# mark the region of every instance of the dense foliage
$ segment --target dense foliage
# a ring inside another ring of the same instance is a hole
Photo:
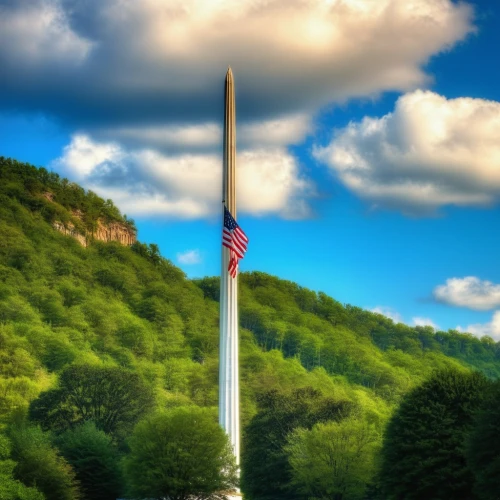
[[[354,416],[340,421],[332,421],[316,424],[311,430],[299,428],[289,437],[286,449],[292,469],[292,486],[308,497],[306,498],[341,500],[362,500],[365,496],[367,489],[376,471],[376,458],[380,450],[380,430],[375,423],[370,423],[367,419]]]
[[[351,413],[353,405],[348,401],[335,398],[325,398],[321,393],[310,388],[305,388],[292,391],[289,395],[275,390],[264,394],[258,398],[259,411],[246,428],[243,443],[245,451],[242,462],[242,486],[248,497],[273,500],[301,498],[291,480],[292,476],[291,468],[288,463],[288,454],[285,448],[288,438],[295,429],[309,429],[318,422],[337,421],[341,420]]]
[[[0,435],[0,499],[21,500],[45,500],[44,496],[38,489],[28,487],[20,481],[14,478],[13,472],[17,464],[10,458],[11,456],[12,449],[10,440],[4,435]]]
[[[56,443],[62,454],[67,461],[73,468],[84,500],[116,500],[122,491],[122,473],[119,452],[113,444],[111,436],[107,435],[104,431],[97,429],[93,421],[89,421],[72,429],[67,430],[57,438]]]
[[[17,463],[14,471],[17,478],[28,486],[37,488],[42,492],[47,500],[80,500],[80,494],[73,469],[50,442],[50,436],[44,433],[37,427],[20,424],[10,429],[10,434],[13,444],[12,457]]]
[[[498,500],[500,493],[499,481],[500,475],[500,381],[496,381],[487,393],[476,419],[467,442],[466,455],[467,461],[475,477],[475,486],[474,490],[479,500]]]
[[[89,470],[103,463],[108,473],[100,480],[115,492],[117,474],[124,494],[121,463],[131,457],[128,439],[135,425],[141,426],[153,416],[181,408],[205,408],[215,412],[218,395],[218,278],[188,281],[182,271],[160,255],[158,247],[137,242],[131,248],[115,243],[92,242],[87,248],[52,228],[55,220],[89,231],[103,218],[129,224],[113,205],[50,172],[10,160],[0,158],[0,476],[14,498],[40,500],[45,493],[29,474],[28,462],[39,453],[23,454],[21,429],[38,437],[33,441],[50,453],[54,474],[66,470],[67,494],[89,498]],[[435,370],[480,371],[491,379],[500,377],[500,345],[487,337],[479,338],[455,331],[434,332],[432,328],[395,324],[384,316],[340,303],[327,296],[259,272],[240,275],[240,356],[243,444],[243,464],[257,465],[243,468],[243,484],[248,500],[269,499],[267,487],[278,497],[307,499],[315,495],[360,495],[372,483],[377,465],[372,458],[381,445],[384,426],[405,395],[425,381]],[[312,453],[299,457],[297,449],[313,450],[321,440],[329,453],[339,454],[346,464],[354,455],[359,466],[349,476],[331,468]],[[353,429],[366,430],[367,442],[360,448],[353,444],[340,451],[334,436],[353,436]],[[340,480],[321,484],[322,491],[311,490],[315,470],[323,467]],[[77,445],[85,455],[74,453]]]
[[[66,367],[61,373],[59,379],[59,388],[43,392],[30,406],[29,414],[32,421],[40,423],[43,429],[64,430],[87,421],[92,421],[96,427],[111,435],[130,431],[139,418],[150,410],[153,406],[153,396],[151,388],[137,374],[116,366],[103,367],[92,365],[80,365],[76,364]]]
[[[81,187],[65,178],[61,178],[57,173],[11,159],[0,157],[0,204],[8,197],[15,198],[24,206],[31,210],[40,212],[46,221],[51,222],[58,221],[64,224],[71,222],[83,233],[87,231],[91,233],[95,230],[99,219],[108,223],[115,221],[120,222],[135,231],[134,221],[121,214],[119,210],[110,199],[104,200],[91,191],[86,191]]]
[[[471,429],[475,413],[480,405],[488,384],[487,379],[480,374],[454,371],[438,372],[430,379],[407,395],[388,425],[384,442],[381,475],[382,488],[386,499],[437,500],[448,498],[473,499],[472,491],[474,479],[465,457],[465,442]]]
[[[233,490],[237,485],[237,469],[228,437],[218,424],[214,414],[207,409],[197,408],[178,408],[166,413],[159,413],[151,416],[137,425],[130,440],[131,450],[125,464],[127,478],[133,498],[167,498],[171,500],[206,500],[219,498],[218,493]]]

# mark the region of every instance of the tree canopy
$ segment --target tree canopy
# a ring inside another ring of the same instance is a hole
[[[367,487],[372,480],[377,469],[377,462],[376,458],[381,448],[381,431],[375,424],[371,424],[362,418],[352,417],[339,421],[332,421],[325,423],[319,423],[309,430],[302,428],[296,430],[289,436],[286,448],[292,470],[292,485],[311,498],[329,500],[364,500]]]
[[[259,410],[245,430],[243,444],[245,451],[242,458],[242,489],[249,499],[282,499],[304,498],[292,484],[292,472],[288,462],[288,453],[286,449],[287,440],[293,431],[298,428],[309,429],[318,422],[343,420],[352,410],[352,404],[348,401],[329,398],[309,386],[301,389],[297,389],[288,394],[271,391],[263,394],[258,400]]]
[[[72,429],[69,429],[57,438],[56,443],[63,456],[72,467],[79,485],[83,500],[117,500],[123,491],[119,452],[113,444],[111,437],[101,430],[97,429],[93,421],[89,421]]]
[[[479,407],[488,384],[487,380],[482,374],[446,370],[435,373],[429,380],[405,396],[401,404],[389,422],[385,436],[382,455],[381,482],[384,498],[391,499],[405,498],[409,500],[438,500],[450,498],[472,499],[474,479],[465,457],[465,441],[472,426],[475,413]]]
[[[61,430],[72,427],[76,424],[87,421],[93,421],[97,428],[111,434],[130,429],[142,415],[153,407],[153,395],[151,390],[137,374],[118,367],[104,367],[96,365],[71,365],[62,371],[59,378],[59,388],[50,390],[42,394],[30,405],[30,418],[34,421],[38,422],[46,429],[51,429]]]
[[[496,381],[486,394],[485,399],[478,412],[466,444],[466,454],[467,462],[475,477],[475,485],[474,490],[479,500],[495,500],[499,498],[500,458],[500,382]]]
[[[136,427],[129,443],[131,450],[125,464],[131,494],[139,497],[166,498],[173,500],[185,500],[192,499],[205,500],[218,498],[221,492],[234,490],[237,485],[236,467],[230,443],[227,436],[218,424],[212,412],[198,408],[184,408],[180,407],[167,413],[158,413],[140,422]]]

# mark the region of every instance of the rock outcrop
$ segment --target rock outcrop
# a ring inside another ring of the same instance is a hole
[[[125,224],[118,222],[113,222],[106,224],[99,220],[98,223],[98,227],[92,237],[97,240],[104,241],[117,241],[124,245],[132,245],[136,240],[136,233],[129,228]]]
[[[59,221],[52,222],[53,228],[64,234],[74,238],[85,247],[93,240],[103,241],[107,242],[116,241],[123,245],[131,245],[136,242],[136,232],[129,226],[122,222],[116,221],[107,223],[102,219],[98,219],[97,223],[97,227],[94,232],[85,231],[78,230],[72,222],[64,224]],[[81,210],[71,210],[71,216],[79,221],[83,221],[84,215]],[[54,194],[48,191],[41,195],[50,202],[54,202]],[[81,227],[83,225],[77,224]]]
[[[72,223],[69,223],[65,226],[62,222],[55,221],[53,224],[53,228],[64,234],[72,237],[76,239],[81,244],[86,247],[88,243],[87,242],[86,236],[82,234],[77,231]]]
[[[78,231],[72,223],[69,223],[65,225],[57,221],[53,223],[53,227],[60,232],[74,238],[85,247],[93,240],[106,241],[104,242],[116,241],[124,245],[132,245],[136,240],[136,232],[122,223],[117,221],[108,223],[98,219],[97,229],[93,233],[87,232],[83,234]],[[81,214],[73,213],[73,217],[81,218]]]

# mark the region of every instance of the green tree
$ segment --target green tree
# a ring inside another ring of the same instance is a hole
[[[460,499],[472,499],[473,476],[466,463],[464,452],[464,441],[472,425],[474,413],[480,404],[488,384],[484,376],[478,373],[471,373],[448,370],[435,373],[429,380],[405,396],[401,404],[388,425],[383,448],[380,479],[384,499],[429,500]]]
[[[80,486],[83,498],[89,500],[114,500],[120,496],[122,479],[119,463],[120,456],[112,443],[111,437],[96,428],[94,422],[87,422],[73,429],[69,430],[60,435],[56,441],[59,449],[64,457],[73,468]]]
[[[291,488],[292,475],[285,446],[290,433],[299,427],[307,429],[312,428],[314,424],[331,420],[339,421],[346,417],[352,409],[352,404],[344,400],[337,400],[324,397],[319,391],[308,387],[294,391],[290,394],[271,391],[258,398],[259,411],[246,428],[243,441],[242,468],[242,488],[246,497],[252,500],[268,500],[304,498],[304,495],[295,488]]]
[[[166,413],[156,414],[140,422],[136,427],[129,443],[131,451],[125,462],[126,477],[129,481],[131,495],[141,498],[167,498],[171,500],[206,499],[224,498],[219,492],[231,490],[237,485],[236,467],[230,444],[226,435],[217,423],[210,411],[194,407],[181,407]]]
[[[17,463],[14,471],[16,478],[30,487],[35,487],[43,493],[47,500],[79,500],[80,496],[73,469],[51,444],[49,437],[38,427],[32,427],[21,424],[11,429],[12,449],[12,457]]]
[[[499,484],[500,472],[500,381],[496,381],[492,387],[479,411],[473,428],[468,439],[466,453],[468,463],[475,476],[476,482],[474,490],[480,500],[498,500],[500,496]]]
[[[292,467],[292,483],[310,498],[329,500],[357,500],[363,498],[368,485],[374,476],[376,465],[375,457],[381,446],[381,435],[372,423],[371,425],[363,419],[348,418],[339,422],[318,423],[310,430],[299,428],[291,434],[288,440],[288,444],[285,448],[289,455],[289,461]]]
[[[43,393],[30,406],[30,419],[41,424],[44,429],[52,429],[61,431],[88,420],[94,421],[97,428],[107,433],[116,434],[132,428],[139,418],[152,408],[154,401],[152,390],[139,375],[119,367],[109,367],[94,365],[71,365],[62,371],[59,381],[59,388],[50,390]]]
[[[0,499],[5,500],[46,500],[43,494],[35,488],[30,488],[14,478],[13,472],[16,466],[16,462],[10,459],[11,447],[9,439],[5,435],[0,435]]]

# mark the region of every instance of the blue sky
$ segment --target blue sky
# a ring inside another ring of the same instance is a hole
[[[238,129],[238,220],[251,240],[240,269],[263,271],[335,297],[338,301],[381,312],[408,324],[430,324],[445,330],[458,328],[500,340],[500,239],[497,227],[500,213],[500,68],[498,61],[500,4],[493,0],[476,0],[460,3],[449,0],[273,0],[268,2],[209,0],[93,1],[84,5],[76,0],[0,0],[0,63],[5,70],[0,83],[0,154],[49,168],[116,202],[122,211],[136,220],[141,241],[158,243],[163,255],[179,265],[190,278],[220,273],[220,215],[223,84],[228,64],[235,74]]]

